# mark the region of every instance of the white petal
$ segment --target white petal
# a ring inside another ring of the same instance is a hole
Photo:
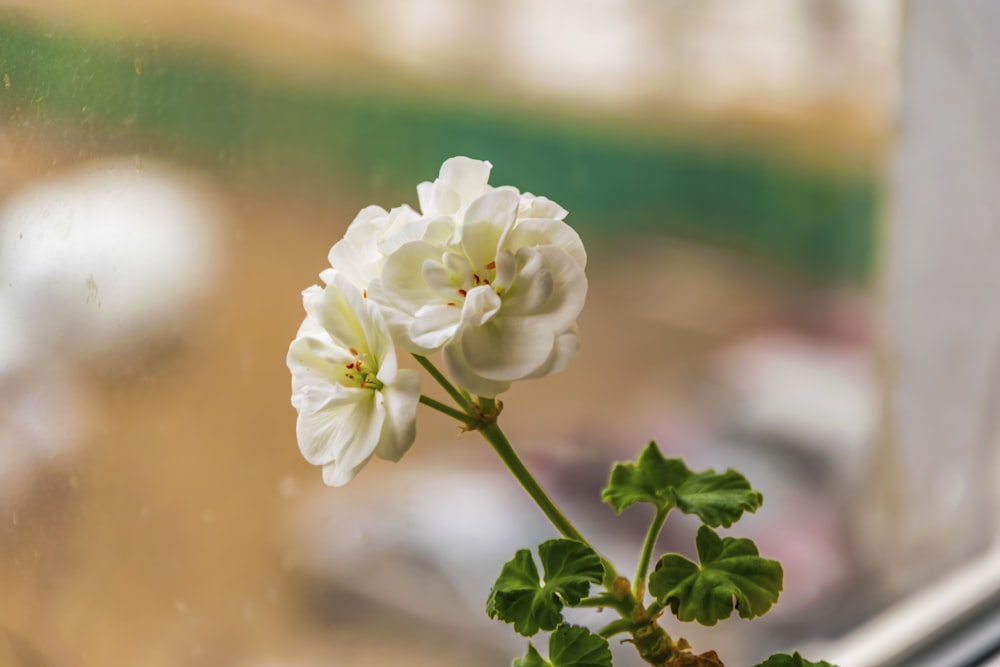
[[[440,180],[446,182],[458,195],[461,201],[467,204],[485,192],[492,167],[491,163],[462,156],[457,156],[447,160],[442,164],[439,174]]]
[[[434,207],[433,200],[434,183],[426,181],[417,185],[418,202],[421,213],[425,216],[437,215],[438,213]]]
[[[450,216],[438,217],[414,219],[383,238],[378,246],[378,250],[383,256],[387,256],[406,243],[413,241],[425,241],[434,245],[445,245],[454,233],[456,224],[454,218]]]
[[[485,271],[487,266],[495,261],[505,232],[513,223],[513,210],[509,207],[505,212],[500,205],[504,202],[495,201],[494,192],[477,200],[470,208],[466,215],[466,221],[462,228],[461,245],[466,255],[470,260],[475,271]],[[481,214],[473,218],[474,213]]]
[[[448,184],[439,180],[434,183],[432,195],[433,201],[432,206],[434,211],[438,214],[455,214],[461,207],[462,202],[459,193]]]
[[[293,404],[298,408],[296,394],[302,386],[314,384],[335,384],[339,382],[336,368],[351,361],[352,357],[346,349],[336,344],[314,316],[307,314],[295,338],[289,346],[286,362],[292,376]]]
[[[520,248],[515,256],[518,270],[512,285],[504,294],[503,318],[511,315],[529,318],[533,327],[544,328],[553,333],[563,332],[575,322],[586,300],[587,280],[583,269],[563,250],[554,246],[542,246],[537,248]],[[551,280],[551,291],[544,303],[537,303],[539,286],[536,284],[542,273],[547,274],[546,280]]]
[[[447,299],[452,299],[458,297],[457,286],[453,282],[449,271],[439,261],[431,260],[426,260],[421,269],[421,276],[427,286],[441,297]]]
[[[488,186],[487,191],[505,191],[510,192],[519,197],[519,202],[522,198],[522,194],[515,186],[504,185],[506,186],[498,186],[496,187]]]
[[[292,375],[293,405],[296,391],[302,386],[320,384],[338,384],[339,380],[335,369],[350,362],[352,358],[347,351],[333,343],[328,334],[317,324],[314,330],[300,334],[290,345],[286,361]]]
[[[328,258],[334,270],[343,275],[350,277],[352,283],[362,289],[366,288],[371,279],[377,278],[381,265],[380,257],[372,258],[364,256],[358,247],[350,243],[348,239],[344,238],[334,245],[329,254]],[[324,279],[327,284],[333,281]]]
[[[509,225],[516,217],[518,197],[511,192],[504,190],[493,190],[479,197],[472,202],[465,213],[463,220],[464,225],[478,222],[489,221],[502,227]]]
[[[457,223],[455,219],[450,216],[431,219],[427,221],[421,235],[421,239],[433,245],[441,247],[448,245],[452,242],[456,234]]]
[[[530,318],[499,317],[480,327],[466,328],[461,335],[462,354],[471,371],[485,378],[498,381],[510,381],[524,378],[539,369],[550,357],[555,341],[555,335],[549,331],[531,326]]]
[[[369,339],[370,350],[377,366],[377,377],[386,384],[394,381],[397,371],[397,359],[394,346],[389,334],[389,328],[381,316],[380,309],[377,305],[369,300],[365,303],[369,306],[373,328],[376,333]]]
[[[463,355],[460,340],[444,347],[442,354],[449,377],[460,387],[475,395],[492,398],[510,388],[510,382],[490,380],[479,375],[470,368]]]
[[[569,213],[556,203],[546,197],[540,196],[535,196],[530,193],[524,193],[520,199],[518,217],[520,219],[540,218],[562,220]]]
[[[558,373],[564,370],[576,355],[580,345],[578,328],[574,325],[571,329],[557,336],[552,352],[548,360],[534,372],[526,376],[525,379],[539,378]]]
[[[309,317],[318,318],[318,313],[321,309],[322,305],[324,288],[317,285],[312,285],[302,291],[303,307]],[[324,272],[329,280],[327,283],[332,282],[335,272],[331,269]],[[322,273],[320,277],[324,277]]]
[[[554,287],[554,280],[546,265],[543,255],[533,248],[521,248],[511,263],[515,264],[514,279],[504,294],[505,313],[524,315],[533,313],[542,309],[551,300]],[[498,270],[503,265],[505,273],[509,271],[506,260],[502,265],[498,257]],[[502,253],[504,258],[510,257],[509,253]]]
[[[382,273],[378,290],[369,290],[369,296],[391,304],[403,311],[413,314],[423,305],[447,302],[423,279],[423,267],[425,262],[440,263],[442,255],[442,249],[424,241],[415,241],[403,245],[387,257]]]
[[[413,306],[406,304],[402,307],[392,300],[392,295],[382,291],[381,282],[377,280],[368,289],[368,300],[377,304],[390,335],[391,342],[395,345],[403,348],[412,353],[425,355],[433,353],[435,349],[422,347],[416,344],[410,339],[409,330],[414,320],[414,314],[409,309]]]
[[[353,239],[349,236],[345,236],[332,247],[328,255],[328,260],[333,270],[349,278],[351,282],[361,289],[366,288],[368,283],[377,276],[381,268],[383,257],[378,253],[373,244],[376,231],[372,227],[369,239]],[[329,284],[330,280],[324,280]]]
[[[483,325],[494,317],[500,309],[502,304],[500,297],[494,292],[493,288],[487,285],[483,285],[468,291],[461,312],[461,327],[477,327]]]
[[[446,252],[443,257],[443,262],[448,271],[454,278],[454,284],[461,286],[468,286],[473,284],[474,280],[474,271],[467,257],[463,254],[452,252]]]
[[[341,465],[353,468],[370,456],[379,441],[385,416],[385,409],[374,400],[375,392],[367,389],[348,388],[337,385],[311,388],[306,394],[306,405],[299,410],[296,431],[300,450],[306,460],[315,465],[325,465],[335,461]]]
[[[459,328],[461,312],[456,306],[450,306],[443,304],[422,306],[417,312],[407,328],[406,335],[413,344],[423,349],[435,351],[451,340]]]
[[[395,381],[382,390],[386,412],[386,419],[380,440],[375,450],[377,456],[387,460],[398,461],[414,442],[416,433],[416,412],[420,394],[420,373],[411,369],[400,369],[396,375]]]
[[[422,217],[408,205],[404,204],[400,206],[392,208],[382,220],[380,226],[381,238],[376,245],[380,245],[382,241],[406,229]],[[373,222],[380,222],[377,219]]]
[[[371,456],[352,468],[345,467],[336,462],[325,465],[322,470],[323,482],[329,486],[337,487],[342,486],[353,479],[364,465],[370,460]]]
[[[361,352],[369,352],[369,327],[367,309],[361,294],[356,287],[339,272],[336,272],[331,282],[324,290],[321,304],[316,312],[316,316],[323,328],[327,330],[333,339],[347,348],[354,348]]]
[[[513,253],[506,251],[502,251],[495,257],[496,266],[494,286],[505,289],[509,288],[516,276],[517,266],[516,260]]]
[[[505,240],[504,247],[513,252],[522,247],[533,247],[545,245],[553,245],[563,249],[584,269],[587,258],[584,246],[577,232],[567,224],[559,220],[551,219],[519,219]]]
[[[365,333],[368,350],[377,361],[380,371],[385,364],[395,364],[395,349],[389,328],[383,316],[381,306],[371,299],[366,298],[361,302],[365,308],[366,317],[359,318]]]
[[[388,214],[386,210],[380,206],[374,205],[370,205],[360,210],[348,227],[348,232],[355,227],[372,221],[385,216]]]

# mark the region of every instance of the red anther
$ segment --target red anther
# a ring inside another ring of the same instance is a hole
[[[360,386],[361,388],[365,388],[366,384],[366,382],[365,381],[361,381]]]
[[[349,350],[350,353],[356,357],[360,354],[359,353],[354,347],[350,347]]]
[[[449,302],[446,305],[451,307],[455,307],[457,304],[454,302]]]
[[[363,291],[363,298],[367,299],[367,291],[365,288]]]
[[[355,368],[355,363],[353,362],[351,363],[346,365],[346,368],[351,369]]]
[[[463,297],[464,297],[467,295],[467,291],[463,289],[459,289],[457,293]]]
[[[480,284],[481,280],[481,278],[477,275],[479,274],[473,274],[474,276],[474,280],[477,285]]]
[[[488,270],[492,270],[496,268],[496,263],[495,261],[491,261],[486,267]]]

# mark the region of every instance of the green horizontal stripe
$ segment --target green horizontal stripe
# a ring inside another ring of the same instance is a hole
[[[149,40],[95,39],[49,29],[16,14],[0,14],[0,70],[11,84],[0,89],[0,106],[9,126],[50,127],[69,132],[75,141],[95,141],[124,150],[159,153],[183,161],[237,169],[267,176],[315,178],[333,182],[339,190],[386,204],[414,200],[413,184],[433,177],[444,158],[458,153],[489,160],[495,165],[493,183],[509,183],[550,197],[571,211],[573,223],[589,235],[607,233],[678,235],[731,245],[825,281],[858,283],[868,277],[873,255],[873,222],[877,199],[876,177],[865,170],[820,168],[749,151],[725,150],[711,143],[640,137],[595,125],[532,117],[526,112],[482,107],[346,85],[322,85],[290,80],[243,65],[221,55]]]

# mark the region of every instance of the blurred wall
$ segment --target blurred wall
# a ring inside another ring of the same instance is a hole
[[[892,167],[892,193],[886,233],[883,313],[886,368],[885,419],[871,481],[873,505],[871,541],[893,592],[903,592],[986,547],[997,534],[998,412],[1000,405],[1000,188],[1000,141],[995,126],[1000,114],[1000,43],[994,37],[1000,27],[1000,4],[986,0],[958,0],[948,3],[914,0],[908,8],[898,143]]]

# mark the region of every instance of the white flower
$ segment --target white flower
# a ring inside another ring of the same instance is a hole
[[[292,405],[298,410],[297,437],[302,455],[312,464],[323,466],[323,479],[328,485],[339,486],[351,480],[373,455],[393,461],[399,460],[415,439],[415,416],[420,394],[419,375],[416,371],[397,368],[395,349],[377,305],[367,299],[340,271],[327,273],[328,283],[324,289],[314,285],[303,292],[303,300],[307,315],[289,349],[287,363],[292,374]]]
[[[579,347],[575,323],[586,296],[586,254],[578,235],[560,219],[566,211],[546,199],[520,195],[514,188],[491,189],[471,202],[454,223],[456,229],[449,242],[435,243],[424,240],[407,242],[387,256],[380,280],[373,283],[369,294],[384,307],[384,312],[399,345],[423,355],[441,349],[449,373],[460,386],[480,396],[492,397],[507,389],[512,381],[543,376],[562,370]],[[548,214],[555,217],[517,217],[522,209],[526,215]],[[445,167],[438,182],[444,181]]]

